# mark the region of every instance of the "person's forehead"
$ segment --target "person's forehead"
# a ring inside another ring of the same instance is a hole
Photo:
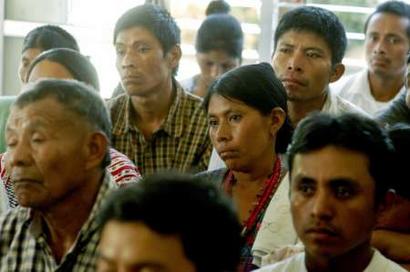
[[[178,261],[182,258],[186,258],[180,238],[176,235],[167,235],[158,233],[151,229],[143,223],[138,221],[132,222],[110,220],[103,229],[102,238],[100,245],[100,249],[101,253],[105,258],[113,260],[120,260],[125,263],[132,264],[147,263],[166,266]]]
[[[200,60],[205,61],[210,61],[214,62],[219,63],[236,62],[239,61],[239,58],[231,56],[225,51],[221,49],[215,49],[205,52],[198,52],[197,55]]]
[[[251,107],[243,102],[239,100],[233,98],[229,98],[222,96],[218,94],[214,94],[210,99],[210,101],[208,107],[208,115],[223,115],[229,112],[236,110],[238,110],[242,112],[256,110]]]
[[[328,146],[321,149],[309,152],[296,154],[293,160],[292,179],[308,178],[315,181],[319,184],[326,186],[332,181],[338,179],[343,179],[355,181],[362,186],[374,186],[374,181],[369,171],[369,160],[365,154],[355,151],[343,148],[332,146]]]
[[[122,44],[133,44],[139,42],[154,42],[159,43],[159,41],[155,35],[147,28],[143,26],[133,26],[126,28],[119,31],[115,41],[115,45]]]
[[[312,31],[306,30],[290,29],[284,33],[280,36],[278,40],[278,44],[282,44],[295,45],[301,46],[304,48],[315,48],[319,49],[323,51],[328,51],[330,54],[330,48],[324,37]]]
[[[30,127],[35,125],[52,128],[55,127],[62,127],[66,126],[71,125],[75,122],[75,115],[54,98],[50,97],[34,101],[29,103],[20,107],[21,106],[13,106],[10,115],[8,124],[11,126],[15,126]]]
[[[391,34],[407,36],[407,28],[410,27],[410,20],[406,17],[401,16],[388,12],[381,12],[375,14],[369,19],[367,27],[366,33],[378,33],[384,31],[386,31]]]

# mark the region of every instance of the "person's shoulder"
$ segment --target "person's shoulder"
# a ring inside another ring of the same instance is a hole
[[[198,106],[202,108],[202,103],[203,99],[200,97],[189,92],[185,89],[181,87],[180,86],[181,95],[182,99],[183,99],[192,105],[193,105],[196,107]]]
[[[365,117],[372,118],[371,115],[356,105],[347,100],[343,98],[338,95],[335,95],[335,102],[337,106],[337,110],[340,111],[336,114],[354,113]]]
[[[108,109],[111,110],[114,108],[116,108],[124,104],[128,97],[126,93],[124,93],[114,97],[113,97],[107,100],[106,103]]]
[[[227,168],[220,168],[215,170],[209,171],[204,171],[197,174],[195,175],[205,180],[216,183],[221,183],[223,180],[228,170]]]
[[[407,105],[405,100],[406,95],[407,94],[403,93],[388,106],[388,108],[381,112],[376,116],[376,120],[383,124],[388,124],[393,125],[393,124],[401,122],[406,123],[410,123],[410,109]]]
[[[29,219],[30,215],[30,209],[22,207],[17,207],[9,210],[0,217],[0,250],[2,251],[1,255],[5,253],[3,252],[7,246],[11,244],[15,237],[19,232],[19,231],[26,223]]]
[[[382,255],[379,251],[375,249],[374,254],[369,265],[368,266],[363,272],[405,272],[408,270],[406,270],[398,264],[389,259]]]
[[[304,253],[299,253],[280,262],[271,265],[265,266],[259,269],[254,271],[255,272],[306,272],[306,270],[304,262]]]
[[[178,105],[179,111],[178,115],[184,116],[184,122],[188,122],[193,124],[199,129],[207,129],[207,123],[206,112],[204,108],[202,103],[203,99],[195,95],[185,91],[180,85],[178,88]]]
[[[362,81],[368,79],[364,76],[367,74],[367,69],[363,69],[359,71],[342,77],[342,78],[335,82],[330,84],[330,90],[336,94],[340,95],[342,97],[348,96],[352,91],[356,89],[357,85],[359,85],[364,82]]]
[[[195,76],[182,80],[178,81],[183,89],[187,92],[192,93],[195,87],[195,82],[198,75],[195,75]]]

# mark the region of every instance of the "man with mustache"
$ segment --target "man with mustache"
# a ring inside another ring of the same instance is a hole
[[[346,112],[365,113],[349,102],[329,92],[329,84],[338,80],[344,72],[345,68],[341,62],[345,52],[347,40],[344,28],[335,14],[330,11],[317,7],[303,6],[287,12],[280,20],[274,35],[274,51],[272,59],[272,65],[278,77],[282,82],[286,90],[288,99],[288,112],[293,125],[294,126],[309,113],[315,111],[321,111],[338,115]]]
[[[367,68],[335,84],[331,88],[342,97],[363,109],[372,116],[376,115],[387,108],[395,99],[405,92],[404,82],[406,73],[406,63],[410,48],[410,5],[400,1],[387,1],[378,6],[374,12],[369,16],[365,24],[365,52],[367,64]]]
[[[353,114],[346,114],[339,117],[319,113],[310,116],[303,120],[296,129],[288,154],[291,211],[295,230],[305,247],[305,251],[259,271],[281,271],[294,272],[318,271],[385,272],[406,272],[399,265],[386,258],[370,245],[372,232],[376,225],[378,215],[388,203],[389,182],[393,165],[391,160],[394,150],[386,134],[375,121]]]
[[[177,71],[179,61],[181,57],[180,40],[180,30],[174,20],[166,10],[158,6],[146,4],[129,10],[120,17],[116,24],[114,32],[114,44],[116,52],[116,66],[121,78],[121,83],[126,93],[115,98],[109,102],[113,127],[113,135],[112,142],[114,147],[127,156],[139,166],[142,175],[151,174],[159,170],[172,169],[182,172],[206,170],[211,152],[211,144],[207,132],[208,126],[205,112],[201,106],[201,99],[184,91],[174,77]]]

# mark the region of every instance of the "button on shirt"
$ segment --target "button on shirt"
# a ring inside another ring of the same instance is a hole
[[[53,271],[73,271],[80,272],[85,271],[94,271],[97,257],[96,251],[100,236],[98,226],[94,219],[99,211],[103,201],[111,190],[110,189],[117,186],[111,181],[110,175],[105,174],[94,205],[92,209],[89,217],[82,227],[77,237],[76,241],[67,254],[62,258],[60,263],[56,263],[50,248],[46,241],[46,234],[44,233],[42,220],[39,214],[29,208],[18,207],[10,211],[5,215],[0,218],[0,272],[17,271],[44,272]],[[66,216],[75,216],[74,210],[72,214]]]
[[[176,94],[164,122],[158,130],[152,136],[150,140],[146,139],[137,126],[136,121],[136,115],[129,96],[125,94],[113,99],[108,102],[108,106],[110,110],[113,126],[112,141],[113,147],[130,158],[138,166],[140,171],[143,176],[162,170],[172,169],[181,172],[198,172],[206,170],[209,162],[211,151],[211,144],[208,134],[208,124],[205,111],[201,105],[202,101],[200,98],[185,92],[178,83],[174,82]]]

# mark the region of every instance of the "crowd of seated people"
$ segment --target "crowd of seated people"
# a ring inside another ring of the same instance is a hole
[[[58,26],[46,25],[33,29],[24,40],[19,75],[23,86],[18,95],[0,106],[5,114],[0,133],[7,147],[0,155],[0,271],[168,271],[205,272],[292,271],[303,272],[346,271],[359,272],[410,271],[410,192],[406,170],[410,148],[410,93],[409,89],[410,5],[400,1],[390,1],[380,4],[368,18],[364,25],[367,69],[351,77],[344,76],[345,68],[342,62],[347,44],[346,31],[336,14],[323,8],[303,5],[289,10],[280,19],[274,33],[271,63],[241,65],[243,35],[239,22],[229,12],[229,6],[224,0],[214,0],[208,5],[207,17],[199,29],[196,39],[197,59],[202,73],[193,78],[189,89],[175,78],[182,55],[180,30],[174,19],[165,8],[155,4],[143,4],[126,11],[114,25],[113,44],[117,71],[120,77],[119,93],[106,101],[100,97],[98,75],[91,61],[81,53],[74,37]]]

